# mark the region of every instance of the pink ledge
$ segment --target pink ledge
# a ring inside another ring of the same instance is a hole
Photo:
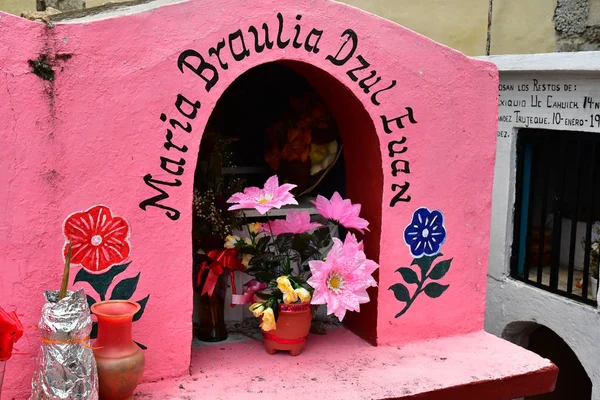
[[[283,352],[272,356],[266,354],[261,342],[251,340],[243,342],[212,345],[193,349],[192,356],[191,377],[141,384],[136,395],[142,398],[167,399],[288,399],[315,398],[332,400],[339,399],[402,399],[419,400],[512,399],[549,392],[554,389],[558,370],[550,361],[513,344],[484,332],[412,343],[401,347],[374,347],[343,328],[330,330],[325,336],[311,335],[303,354],[295,358]]]

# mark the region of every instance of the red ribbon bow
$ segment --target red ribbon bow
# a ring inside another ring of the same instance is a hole
[[[0,306],[0,361],[6,361],[12,356],[13,346],[23,335],[24,328],[19,320],[16,312],[6,312]]]
[[[212,297],[217,282],[220,275],[224,273],[227,268],[231,279],[232,289],[232,293],[236,295],[236,291],[233,270],[244,271],[245,268],[237,256],[239,252],[235,249],[224,249],[220,250],[214,250],[208,251],[205,255],[211,260],[202,262],[196,281],[196,287],[201,288],[201,280],[205,271],[208,270],[208,274],[201,291],[202,295],[207,294]]]

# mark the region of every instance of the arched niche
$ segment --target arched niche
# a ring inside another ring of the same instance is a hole
[[[223,93],[222,97],[241,96],[234,106],[241,107],[247,101],[252,101],[252,94],[245,92],[246,88],[238,84],[251,72],[261,68],[280,65],[303,78],[323,100],[335,118],[342,142],[345,177],[345,187],[346,197],[361,205],[361,216],[370,222],[369,231],[363,237],[367,256],[378,262],[381,227],[381,201],[383,190],[383,172],[381,168],[381,156],[379,140],[373,120],[360,101],[352,91],[326,71],[305,62],[290,60],[279,60],[275,62],[258,65],[240,75]],[[350,329],[371,343],[376,345],[377,288],[372,288],[368,291],[372,302],[361,305],[361,313],[349,313],[344,321]],[[213,113],[217,112],[222,119],[239,114],[238,110],[227,109],[225,105],[220,105],[220,98],[216,103]],[[253,116],[246,113],[244,118],[255,118],[262,120],[264,116]],[[282,80],[270,84],[286,86],[286,81]],[[253,83],[251,89],[261,90]],[[262,110],[261,114],[269,114],[269,110]],[[377,271],[374,278],[378,279]],[[251,132],[258,138],[256,132]],[[229,93],[232,88],[235,92]],[[202,141],[199,146],[202,150]]]

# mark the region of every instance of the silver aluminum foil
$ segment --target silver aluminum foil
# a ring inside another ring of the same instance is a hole
[[[45,291],[46,303],[42,309],[42,315],[39,324],[41,343],[40,353],[37,360],[37,367],[33,375],[31,400],[64,400],[85,399],[98,400],[98,386],[97,369],[89,338],[92,327],[90,312],[83,289],[73,292],[68,292],[66,297],[58,302],[58,291]]]

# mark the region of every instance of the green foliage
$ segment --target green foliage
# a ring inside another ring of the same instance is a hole
[[[388,289],[393,291],[395,298],[399,301],[405,303],[404,308],[394,317],[398,318],[408,311],[420,293],[424,293],[429,297],[434,299],[439,297],[448,289],[449,285],[443,285],[436,282],[425,283],[429,279],[435,281],[442,279],[448,273],[453,259],[443,260],[437,263],[432,267],[433,263],[438,257],[442,257],[441,253],[431,256],[425,256],[413,260],[411,266],[418,266],[421,273],[421,279],[413,269],[405,267],[399,268],[395,271],[400,273],[403,279],[406,284],[416,284],[417,286],[411,297],[408,287],[401,283],[394,284]]]
[[[101,301],[104,301],[108,288],[116,276],[126,270],[130,263],[119,265],[115,265],[101,274],[92,274],[83,268],[79,270],[74,279],[74,283],[81,282],[87,282],[99,295]]]

